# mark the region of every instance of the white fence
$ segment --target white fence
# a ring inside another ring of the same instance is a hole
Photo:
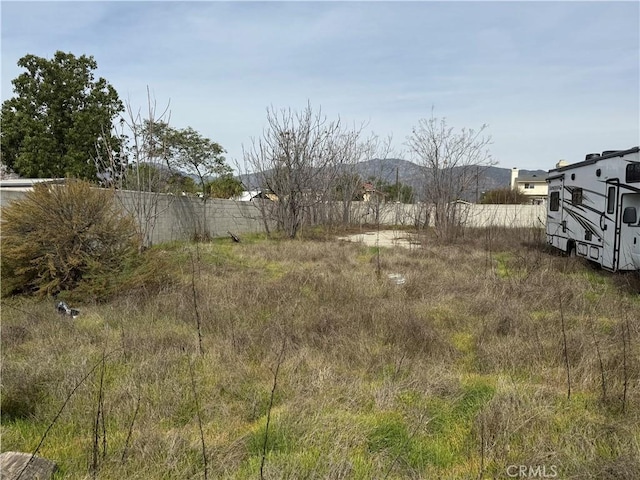
[[[546,205],[502,205],[458,203],[456,216],[464,226],[473,227],[533,227],[544,228],[546,221]],[[390,203],[378,205],[366,202],[354,202],[352,206],[352,222],[361,224],[368,223],[372,224],[376,223],[378,217],[382,225],[398,225],[433,226],[433,208],[423,204],[408,204]]]
[[[474,227],[487,227],[491,226],[506,227],[531,227],[544,228],[546,224],[546,205],[499,205],[468,204],[464,205],[460,205],[464,225]]]

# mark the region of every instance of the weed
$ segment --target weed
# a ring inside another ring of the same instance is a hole
[[[98,433],[99,478],[202,478],[205,460],[209,478],[263,478],[450,478],[504,477],[506,465],[554,463],[566,478],[635,478],[637,471],[640,392],[640,348],[636,318],[638,300],[608,275],[537,248],[527,232],[491,231],[491,268],[486,268],[488,242],[484,231],[464,245],[443,246],[428,244],[416,250],[384,249],[380,258],[381,282],[377,278],[376,250],[323,238],[303,241],[246,237],[240,244],[224,239],[197,246],[181,243],[147,249],[113,281],[107,301],[83,304],[81,316],[74,320],[55,315],[52,302],[33,298],[6,298],[2,306],[2,449],[32,451],[56,460],[67,479],[89,478],[93,446]],[[120,347],[83,382],[77,383],[102,356],[104,344]],[[386,272],[401,272],[407,281],[401,287],[384,281]],[[199,351],[195,306],[200,324],[202,355]],[[287,349],[280,368],[276,368],[284,341]],[[567,362],[570,370],[571,396],[567,399]],[[496,274],[501,261],[505,275]]]

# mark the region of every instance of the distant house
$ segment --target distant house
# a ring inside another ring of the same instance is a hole
[[[374,184],[371,182],[365,182],[362,187],[363,191],[362,195],[363,197],[363,201],[368,202],[374,201],[380,203],[384,201],[386,194],[376,189]]]
[[[519,169],[513,168],[511,172],[511,182],[510,187],[513,189],[517,189],[530,199],[531,204],[541,204],[546,200],[548,193],[547,175],[519,175]]]
[[[240,194],[236,196],[231,198],[231,200],[238,201],[251,201],[255,199],[266,199],[274,201],[277,201],[278,197],[273,193],[265,191],[259,190],[253,190],[251,191],[244,191],[240,193]]]

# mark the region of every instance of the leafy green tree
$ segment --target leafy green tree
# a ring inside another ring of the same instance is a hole
[[[380,178],[370,177],[369,179],[375,186],[377,190],[385,194],[387,201],[399,201],[402,203],[414,203],[414,193],[412,187],[401,182],[397,183],[390,183]]]
[[[183,192],[195,194],[198,190],[198,186],[192,178],[177,171],[173,171],[153,163],[144,163],[139,165],[133,164],[127,167],[121,187],[126,190],[143,190],[156,193],[169,193],[178,194]]]
[[[206,185],[208,178],[213,176],[218,177],[232,174],[232,170],[230,166],[226,164],[223,154],[226,151],[218,144],[203,136],[191,127],[174,131],[169,138],[172,152],[172,156],[171,161],[173,166],[185,171],[193,171],[198,177],[204,193],[206,194]]]
[[[482,197],[480,203],[485,204],[526,204],[530,201],[524,193],[517,189],[505,188],[499,188],[501,189],[496,189],[485,192]]]
[[[59,177],[72,176],[96,181],[97,168],[93,159],[106,144],[118,150],[121,144],[118,138],[111,138],[109,142],[102,142],[103,136],[112,136],[112,121],[124,108],[114,88],[102,76],[96,80],[94,74],[97,64],[92,55],[76,57],[72,54],[58,51],[51,60],[29,54],[19,60],[17,65],[27,70],[12,81],[15,96],[2,104],[1,115],[1,162],[20,175],[28,177]]]
[[[243,190],[243,186],[241,182],[230,174],[220,176],[207,184],[204,193],[214,198],[223,198],[228,199],[239,195]]]
[[[170,175],[167,183],[168,191],[174,193],[180,193],[184,192],[187,193],[196,194],[198,190],[198,186],[195,181],[190,176],[184,175],[179,172],[172,172]]]
[[[206,196],[206,187],[211,177],[223,177],[231,175],[232,171],[231,167],[227,164],[223,155],[225,151],[219,144],[203,136],[191,127],[183,129],[176,129],[163,122],[145,122],[144,126],[145,132],[144,138],[148,139],[148,148],[153,156],[162,156],[168,168],[196,174],[200,188]]]
[[[414,203],[414,197],[413,188],[409,185],[401,183],[397,185],[394,183],[385,185],[382,191],[387,194],[388,201],[398,201],[402,203]]]
[[[164,169],[152,163],[143,163],[139,165],[135,164],[131,164],[127,166],[121,187],[126,190],[145,191],[160,193],[168,193],[172,175],[168,169]]]

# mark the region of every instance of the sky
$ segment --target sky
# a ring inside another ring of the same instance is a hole
[[[441,117],[454,129],[487,127],[485,132],[492,137],[491,154],[498,167],[549,170],[562,158],[572,163],[583,160],[586,153],[629,148],[640,145],[640,2],[480,2],[340,2],[130,2],[4,2],[0,2],[1,30],[1,101],[13,97],[11,80],[22,73],[16,62],[27,53],[51,59],[56,50],[93,56],[98,64],[96,76],[104,77],[134,110],[146,110],[148,88],[159,112],[169,106],[171,126],[179,128],[190,126],[224,147],[228,163],[243,167],[243,154],[264,131],[267,108],[301,110],[308,105],[347,126],[366,124],[365,131],[394,138],[392,156],[414,161],[406,146],[406,138],[422,118]]]

